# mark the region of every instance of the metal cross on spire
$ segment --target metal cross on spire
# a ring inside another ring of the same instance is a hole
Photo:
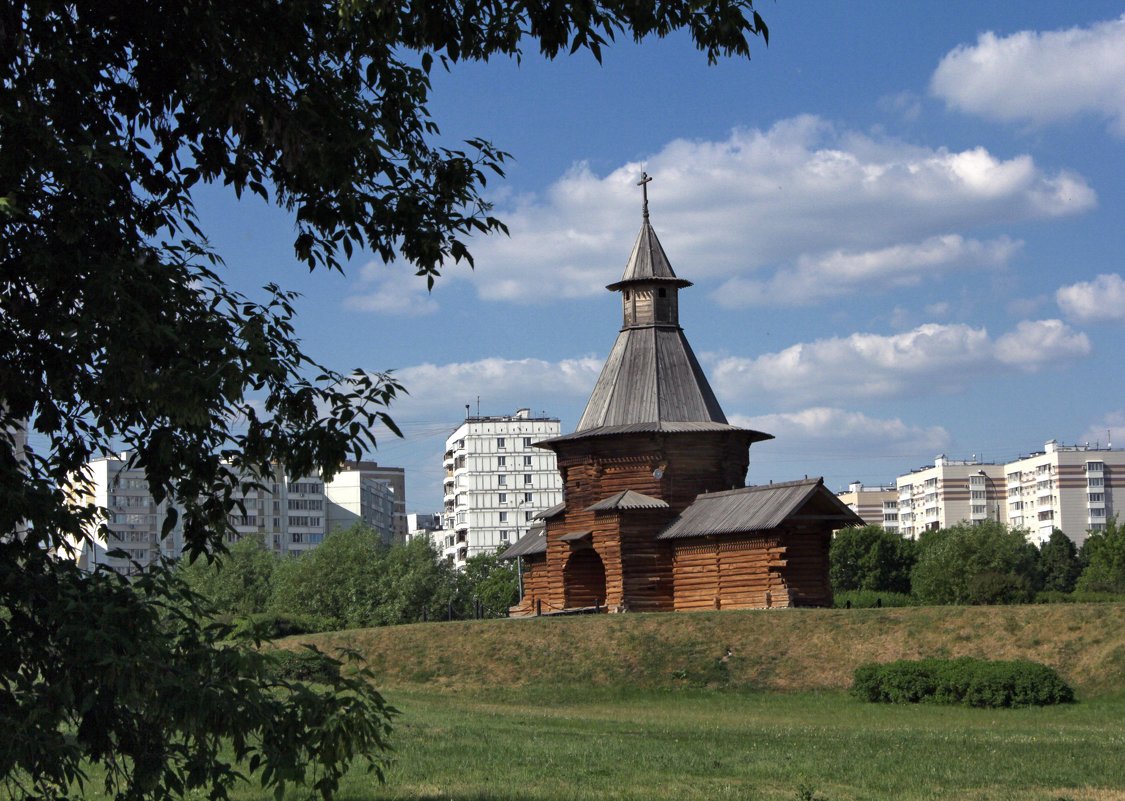
[[[649,216],[647,189],[647,184],[653,180],[646,172],[642,172],[641,180],[637,182],[637,185],[642,187],[643,197],[643,219],[648,222]]]

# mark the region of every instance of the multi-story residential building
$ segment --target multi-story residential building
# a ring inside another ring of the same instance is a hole
[[[325,487],[327,506],[327,524],[329,532],[345,528],[361,521],[379,532],[384,544],[402,540],[396,536],[396,510],[400,504],[390,481],[376,476],[383,473],[366,469],[361,465],[374,464],[362,462],[341,471]]]
[[[898,492],[895,486],[865,487],[862,482],[852,482],[847,491],[837,493],[837,497],[861,518],[866,525],[878,525],[889,531],[898,533]]]
[[[537,441],[561,435],[561,427],[558,418],[533,417],[528,409],[520,409],[513,416],[469,416],[447,439],[444,458],[445,474],[443,486],[444,507],[442,516],[443,530],[438,545],[446,558],[460,568],[474,554],[492,551],[516,541],[531,526],[533,515],[562,502],[562,485],[554,452],[534,447]]]
[[[74,555],[80,567],[91,571],[102,565],[122,574],[131,574],[158,561],[161,556],[161,532],[163,524],[172,506],[168,501],[158,503],[151,495],[143,470],[130,467],[128,453],[94,459],[88,463],[85,480],[73,482],[67,489],[72,502],[83,505],[94,505],[106,511],[82,542],[71,543],[75,550]],[[179,521],[167,539],[183,540]]]
[[[1104,530],[1106,520],[1114,516],[1114,491],[1121,498],[1125,492],[1125,450],[1077,445],[1063,445],[1052,439],[1045,444],[1044,450],[1023,457],[1006,465],[1006,521],[1010,526],[1024,528],[1039,542],[1046,541],[1054,528],[1060,529],[1078,544],[1084,543],[1086,532]]]
[[[399,500],[390,481],[373,477],[365,467],[348,466],[326,484],[319,475],[290,476],[279,466],[271,477],[250,482],[234,495],[239,503],[230,513],[227,540],[233,542],[248,536],[260,537],[267,548],[278,555],[297,556],[320,545],[328,533],[361,520],[379,531],[384,543],[394,541],[395,511]],[[172,504],[155,502],[142,469],[130,468],[128,453],[93,460],[88,464],[87,481],[75,480],[68,489],[76,502],[105,509],[104,528],[100,525],[92,529],[76,555],[81,566],[91,570],[101,564],[125,574],[152,564],[161,557],[172,560],[179,558],[184,545],[180,521],[165,538],[159,534]],[[124,557],[110,557],[109,552],[124,551]]]
[[[406,543],[418,537],[424,537],[435,546],[439,546],[439,539],[443,538],[446,532],[441,531],[441,515],[432,513],[410,513],[406,515],[407,521],[407,530]]]
[[[987,520],[1003,521],[1003,513],[1005,470],[1003,465],[982,462],[976,459],[954,460],[939,454],[933,465],[917,469],[897,479],[898,503],[897,508],[899,531],[904,537],[917,538],[923,531],[940,529],[965,521],[977,523]]]
[[[405,471],[402,467],[383,466],[373,461],[346,461],[341,474],[352,471],[360,473],[362,478],[387,482],[394,497],[391,537],[387,542],[405,543],[408,528],[406,513],[406,494]],[[334,479],[330,486],[336,486],[338,479]]]

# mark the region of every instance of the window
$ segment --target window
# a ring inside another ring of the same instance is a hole
[[[299,532],[291,532],[291,543],[301,543],[303,535]]]
[[[532,518],[533,512],[531,511],[525,511],[524,514],[524,521],[527,522],[531,520]]]
[[[497,466],[500,467],[506,466],[506,456],[497,456]]]
[[[1104,493],[1090,493],[1088,496],[1088,501],[1091,503],[1100,503],[1104,502]]]
[[[499,522],[504,523],[508,522],[508,512],[502,510],[499,514]]]
[[[525,492],[523,495],[523,501],[526,503],[531,503],[533,499],[533,494],[530,492]]]
[[[532,446],[532,437],[523,437],[523,447],[527,448]]]
[[[502,504],[507,503],[507,493],[498,493],[498,503]]]
[[[532,485],[532,474],[523,474],[523,485]]]
[[[1100,477],[1089,477],[1088,480],[1088,487],[1100,487],[1104,486],[1104,478]]]
[[[658,290],[658,296],[662,298],[663,298],[667,296],[666,288],[662,287],[661,286]]]
[[[973,490],[971,493],[971,500],[984,500],[986,496],[985,495],[985,491],[979,490]]]
[[[498,482],[499,486],[507,486],[507,475],[498,475]]]
[[[503,437],[498,437],[496,441],[496,445],[498,449],[504,449],[506,446],[506,439]]]
[[[499,538],[501,543],[508,543],[509,539],[509,530],[499,530]]]
[[[1105,507],[1094,507],[1089,510],[1089,515],[1092,517],[1105,517]]]
[[[532,467],[532,455],[525,455],[523,458],[523,465],[526,467]]]
[[[977,515],[981,515],[985,514],[985,505],[972,505],[971,510],[971,514]]]

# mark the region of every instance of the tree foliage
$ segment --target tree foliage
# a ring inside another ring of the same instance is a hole
[[[1042,590],[1068,593],[1074,590],[1078,578],[1082,571],[1082,565],[1077,546],[1061,529],[1054,528],[1048,540],[1040,548],[1039,568]]]
[[[215,738],[246,736],[265,716],[207,717],[203,687],[224,699],[265,687],[261,674],[214,667],[239,652],[207,650],[212,631],[183,618],[171,629],[155,611],[171,606],[172,585],[156,582],[135,594],[108,576],[78,574],[66,561],[67,544],[84,539],[99,511],[62,489],[93,455],[123,447],[132,451],[156,499],[177,502],[189,558],[220,551],[245,475],[265,476],[280,462],[294,475],[333,474],[343,459],[374,448],[377,423],[397,431],[385,408],[401,389],[391,376],[364,371],[342,374],[316,363],[303,352],[295,332],[293,295],[273,283],[255,300],[227,288],[195,213],[192,194],[201,184],[219,184],[275,204],[293,215],[295,257],[309,266],[337,269],[360,247],[407,263],[429,281],[450,263],[470,260],[468,236],[505,230],[482,196],[489,176],[501,173],[506,155],[490,143],[472,138],[460,148],[444,148],[427,107],[432,65],[519,55],[526,45],[549,57],[584,49],[596,56],[619,33],[638,38],[685,29],[707,57],[749,54],[749,40],[767,30],[748,0],[553,4],[288,0],[272,3],[16,0],[0,9],[0,433],[0,535],[26,528],[27,537],[0,539],[0,726],[17,744],[2,751],[2,769],[27,771],[31,786],[50,796],[83,755],[107,764],[123,797],[163,797],[178,790],[174,756],[162,751],[115,759],[117,743],[80,724],[91,708],[123,732],[159,724],[146,738],[152,747],[193,748],[188,783],[224,795],[226,784]],[[276,749],[293,762],[252,761],[269,780],[297,776],[309,762],[382,745],[371,733],[385,720],[359,690],[333,699],[294,687],[277,713],[316,740],[321,719],[354,719],[356,735],[316,748]],[[100,640],[72,640],[76,603],[102,626]],[[19,454],[8,432],[26,422],[44,445]],[[139,698],[142,677],[170,694],[163,699]],[[163,662],[177,672],[174,682],[155,682]],[[81,648],[56,670],[63,645]],[[112,651],[130,633],[139,648]],[[168,715],[166,725],[149,720],[149,711]],[[108,671],[97,660],[118,659]]]
[[[247,616],[266,611],[273,592],[273,574],[278,560],[266,548],[261,537],[247,536],[233,544],[220,558],[210,561],[202,559],[191,562],[184,561],[178,567],[186,585],[194,592],[203,597],[215,608],[236,616]]]
[[[1089,533],[1083,545],[1082,556],[1086,566],[1077,582],[1076,589],[1081,592],[1116,593],[1125,593],[1125,526],[1120,525],[1115,517],[1107,521],[1105,529]]]
[[[925,533],[919,542],[918,560],[912,572],[912,590],[923,603],[940,604],[999,603],[1027,601],[1037,586],[1037,548],[1026,541],[1026,533],[1019,529],[1010,529],[991,520],[978,525],[963,523],[938,531]]]
[[[843,529],[835,534],[830,550],[830,577],[834,593],[856,590],[862,590],[909,593],[911,588],[910,576],[916,557],[916,543],[875,525]]]
[[[506,616],[508,609],[519,601],[519,590],[518,569],[513,561],[501,561],[498,553],[482,553],[470,556],[459,578],[459,593],[462,617],[470,617],[474,612],[473,604],[477,601],[483,606],[484,617],[495,617]]]

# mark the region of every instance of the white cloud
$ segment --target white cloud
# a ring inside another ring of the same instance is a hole
[[[1068,318],[1081,322],[1114,321],[1125,320],[1125,281],[1119,274],[1101,274],[1092,281],[1078,283],[1060,288],[1056,294],[1056,302]]]
[[[1089,355],[1091,348],[1089,340],[1084,333],[1076,332],[1060,320],[1020,321],[1015,330],[996,339],[995,356],[1000,363],[1016,367],[1024,371],[1033,372],[1045,366],[1064,363]]]
[[[1052,364],[1065,365],[1089,353],[1088,339],[1057,320],[1021,322],[1015,330],[993,340],[985,329],[961,324],[926,324],[893,336],[861,333],[797,344],[783,350],[753,358],[731,356],[710,358],[715,390],[724,399],[735,401],[741,397],[774,398],[787,403],[839,403],[847,400],[901,397],[955,392],[984,375],[1013,370],[1033,371]]]
[[[438,312],[439,306],[432,293],[427,291],[426,280],[406,270],[376,262],[369,262],[360,269],[355,293],[344,299],[345,308],[403,316],[424,316]]]
[[[836,128],[813,115],[780,121],[768,129],[739,129],[722,141],[672,141],[644,161],[623,164],[603,176],[578,163],[541,195],[525,196],[496,209],[512,235],[480,238],[470,243],[477,264],[474,272],[451,271],[447,281],[471,280],[482,298],[531,301],[597,295],[622,272],[640,222],[640,193],[635,184],[642,169],[656,177],[649,188],[653,223],[677,272],[690,280],[741,278],[766,266],[792,271],[834,257],[855,271],[893,272],[893,265],[880,262],[900,254],[918,258],[921,251],[962,248],[962,259],[1001,257],[1016,245],[1002,238],[983,243],[970,238],[965,230],[1076,214],[1094,207],[1097,197],[1084,178],[1067,172],[1045,173],[1028,154],[1004,159],[980,147],[960,152],[909,145]],[[942,265],[951,269],[959,259],[951,253]]]
[[[922,427],[909,425],[896,418],[886,419],[874,418],[862,413],[833,407],[819,406],[796,411],[758,416],[731,416],[732,424],[770,433],[783,443],[787,452],[800,454],[801,459],[818,458],[844,458],[860,460],[864,458],[936,453],[948,447],[951,438],[942,426]]]
[[[1007,36],[998,36],[992,32],[982,33],[974,46],[961,45],[944,56],[931,79],[931,91],[946,101],[949,106],[994,120],[1027,122],[1041,124],[1085,114],[1094,114],[1109,120],[1115,133],[1125,136],[1125,15],[1118,19],[1097,23],[1088,27],[1046,32],[1023,31]]]
[[[993,267],[1005,265],[1022,244],[1003,237],[987,242],[964,238],[954,233],[916,243],[900,244],[864,252],[834,251],[814,256],[800,256],[795,267],[778,270],[770,279],[760,280],[737,277],[728,280],[712,295],[718,304],[731,308],[754,305],[808,305],[863,289],[877,291],[916,285],[926,278],[932,279],[947,271],[977,267]]]
[[[407,419],[430,416],[435,412],[444,412],[446,419],[456,420],[466,404],[470,404],[475,412],[476,397],[481,396],[483,414],[511,413],[520,407],[532,408],[534,412],[547,407],[553,414],[562,402],[587,399],[602,368],[603,359],[592,356],[553,362],[534,358],[510,359],[491,357],[470,362],[439,364],[426,363],[396,370],[394,374],[410,394],[396,402]]]

